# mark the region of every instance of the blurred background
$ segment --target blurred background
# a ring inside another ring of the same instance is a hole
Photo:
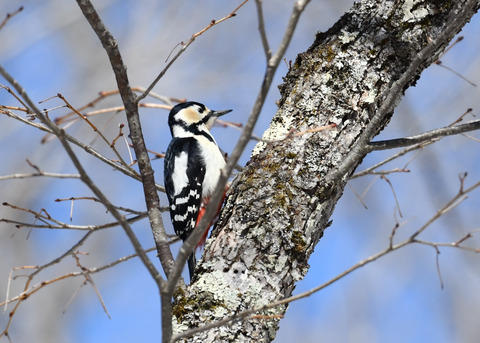
[[[309,298],[293,303],[281,323],[276,342],[474,342],[480,337],[480,255],[444,246],[438,256],[440,279],[434,247],[410,245],[359,270]],[[406,155],[379,169],[409,168],[410,173],[394,173],[387,176],[394,187],[402,217],[399,212],[389,184],[377,176],[366,176],[350,182],[337,206],[333,220],[311,258],[309,274],[296,287],[295,294],[311,289],[388,246],[390,234],[396,223],[402,223],[395,238],[399,241],[419,228],[459,191],[459,174],[467,173],[466,187],[480,180],[480,132],[446,138],[427,148]],[[158,342],[160,338],[159,296],[153,280],[139,259],[133,259],[91,276],[112,319],[105,314],[93,288],[81,277],[67,279],[43,288],[19,306],[9,331],[12,342]],[[100,91],[111,91],[117,87],[105,52],[74,1],[46,0],[0,1],[0,20],[23,5],[25,9],[0,30],[0,64],[19,81],[34,101],[39,102],[61,93],[74,107],[80,107],[95,99]],[[153,91],[160,95],[199,101],[214,109],[233,109],[227,120],[244,124],[255,100],[265,69],[265,59],[259,35],[255,2],[251,0],[232,18],[201,35],[176,62]],[[103,0],[93,2],[105,23],[117,40],[133,86],[147,87],[164,67],[171,50],[210,23],[230,13],[242,1],[135,1]],[[480,114],[480,90],[444,67],[433,65],[424,72],[415,87],[408,90],[388,127],[377,139],[398,138],[449,125],[470,107],[474,111],[464,119],[469,120]],[[0,201],[37,211],[44,209],[53,217],[64,222],[80,225],[107,223],[113,220],[100,204],[85,200],[75,202],[70,223],[70,201],[54,202],[58,198],[91,196],[90,191],[78,179],[31,178],[0,181]],[[44,133],[1,114],[0,119],[0,176],[35,172],[26,159],[45,172],[77,173],[56,138],[41,144]],[[85,235],[85,231],[15,228],[13,224],[0,223],[0,302],[4,301],[12,267],[43,265],[64,253]],[[302,16],[285,59],[278,69],[274,85],[278,85],[287,71],[287,63],[310,46],[317,31],[326,31],[354,2],[344,0],[311,2]],[[85,168],[114,204],[141,211],[145,209],[141,185],[75,147]],[[480,190],[476,190],[457,207],[431,225],[420,238],[436,242],[454,242],[471,231],[480,229]],[[86,267],[99,267],[134,252],[122,229],[117,227],[103,230],[90,237],[81,248],[80,263]],[[441,58],[443,63],[476,84],[480,84],[480,18],[477,14],[460,34],[466,38]],[[144,135],[149,149],[164,153],[170,139],[166,109],[141,108],[141,116]],[[264,0],[266,28],[271,48],[275,50],[289,18],[293,1]],[[113,154],[85,122],[78,122],[68,129],[69,133],[111,158]],[[110,112],[91,119],[111,141],[117,135],[120,122],[126,124],[124,112]],[[79,269],[71,256],[42,272],[33,281],[33,285]],[[260,137],[276,110],[277,88],[273,85],[255,130]],[[214,135],[226,153],[232,150],[240,133],[237,128],[213,128]],[[132,225],[145,249],[154,245],[148,219]],[[18,270],[10,284],[10,297],[22,292],[29,270]],[[1,206],[0,217],[34,223],[34,216]],[[388,151],[368,154],[358,172],[398,152]],[[111,96],[96,105],[93,110],[121,105],[119,96]],[[163,184],[163,159],[156,159],[152,162],[158,184]],[[20,106],[6,90],[0,89],[0,105]],[[53,108],[63,104],[57,97],[39,104],[40,108]],[[0,313],[0,330],[4,329],[13,304]],[[129,161],[126,145],[119,139],[117,146],[123,157]],[[475,236],[464,244],[480,249],[480,240]],[[50,110],[50,117],[55,118],[67,113],[68,109]],[[240,162],[246,164],[253,145],[252,141]],[[166,213],[163,219],[169,233],[174,233]],[[155,253],[150,253],[151,260],[158,265]],[[161,103],[148,97],[144,102]],[[166,197],[161,193],[162,205],[166,204]]]

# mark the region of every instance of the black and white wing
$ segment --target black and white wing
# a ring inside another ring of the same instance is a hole
[[[171,218],[175,232],[182,240],[186,240],[195,227],[202,199],[202,185],[205,175],[205,168],[200,157],[200,153],[197,141],[193,138],[174,138],[171,142],[167,150],[164,163],[164,167],[165,187],[170,206],[170,212]]]

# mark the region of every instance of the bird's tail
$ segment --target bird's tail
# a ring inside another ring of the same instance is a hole
[[[189,272],[190,280],[192,280],[194,272],[194,271],[196,264],[196,259],[195,252],[193,252],[188,259],[188,268]]]

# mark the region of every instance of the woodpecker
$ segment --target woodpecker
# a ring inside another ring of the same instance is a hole
[[[164,160],[164,173],[165,187],[170,207],[170,214],[175,233],[184,241],[188,238],[205,212],[205,208],[218,182],[221,170],[225,165],[225,159],[214,138],[209,131],[217,118],[233,110],[216,111],[211,110],[201,103],[195,102],[186,102],[175,105],[169,113],[168,123],[172,136],[172,140],[169,145]],[[190,279],[192,279],[196,261],[194,251],[188,260]],[[208,231],[208,227],[197,247],[204,244]]]

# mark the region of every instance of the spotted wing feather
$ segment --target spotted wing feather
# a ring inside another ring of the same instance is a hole
[[[170,212],[171,218],[175,232],[182,240],[186,240],[195,227],[198,214],[201,205],[202,197],[202,185],[205,175],[205,170],[200,160],[193,158],[200,155],[198,146],[196,140],[192,138],[174,138],[169,145],[165,158],[165,187],[170,206]],[[174,172],[168,174],[169,170]]]

